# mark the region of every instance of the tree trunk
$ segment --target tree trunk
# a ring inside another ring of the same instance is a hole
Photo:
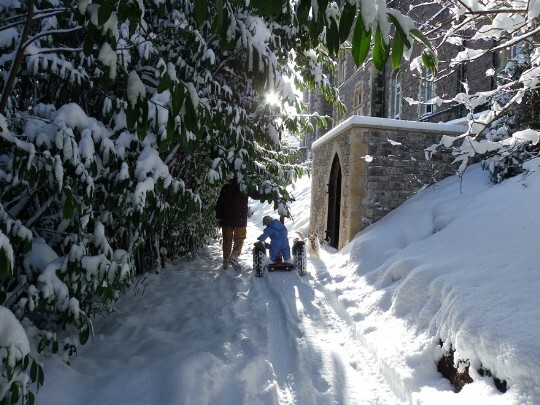
[[[26,21],[20,39],[16,55],[12,63],[9,75],[4,87],[1,100],[0,101],[0,114],[4,114],[6,107],[18,73],[21,65],[24,54],[24,46],[29,34],[32,22],[34,11],[34,0],[28,0]]]

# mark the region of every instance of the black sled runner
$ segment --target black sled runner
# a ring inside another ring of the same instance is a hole
[[[266,248],[264,242],[258,241],[254,243],[253,254],[253,269],[255,277],[263,277],[265,268],[266,267],[269,272],[278,271],[291,271],[296,269],[301,277],[306,274],[306,251],[305,242],[296,238],[293,242],[292,251],[293,263],[289,263],[280,261],[266,265]]]

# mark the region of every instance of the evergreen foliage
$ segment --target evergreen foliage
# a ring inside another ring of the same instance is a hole
[[[299,91],[317,89],[330,101],[342,106],[325,71],[333,72],[332,59],[353,28],[358,31],[352,45],[358,65],[364,61],[371,45],[379,67],[385,63],[390,49],[389,23],[400,26],[398,44],[393,47],[392,62],[396,67],[415,38],[424,42],[427,65],[435,68],[435,52],[419,31],[402,24],[404,17],[386,10],[384,3],[362,2],[362,14],[352,0],[341,8],[329,1],[151,0],[3,0],[0,4],[0,202],[0,309],[14,315],[29,339],[33,354],[61,353],[66,360],[93,335],[91,318],[108,310],[130,284],[136,272],[160,268],[164,259],[194,252],[216,233],[213,209],[220,186],[235,174],[245,189],[257,189],[266,200],[275,204],[291,199],[285,188],[303,171],[301,166],[294,164],[294,151],[283,142],[285,133],[300,134],[326,122],[328,117],[306,116]],[[3,362],[0,396],[1,403],[33,402],[29,382],[44,383],[41,367],[13,335],[0,336],[0,356]],[[265,103],[266,93],[279,94],[279,104]]]

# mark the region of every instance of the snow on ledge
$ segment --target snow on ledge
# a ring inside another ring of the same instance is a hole
[[[419,131],[445,134],[446,133],[456,133],[461,134],[467,132],[467,126],[456,125],[452,125],[444,123],[432,123],[373,117],[354,115],[349,118],[337,126],[315,141],[311,146],[312,150],[325,143],[344,131],[354,126],[371,127],[394,129],[398,129],[419,130]]]

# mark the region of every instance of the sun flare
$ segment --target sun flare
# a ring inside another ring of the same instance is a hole
[[[267,104],[271,104],[276,105],[279,103],[279,95],[275,93],[271,92],[269,93],[267,93],[265,97],[265,101]]]

